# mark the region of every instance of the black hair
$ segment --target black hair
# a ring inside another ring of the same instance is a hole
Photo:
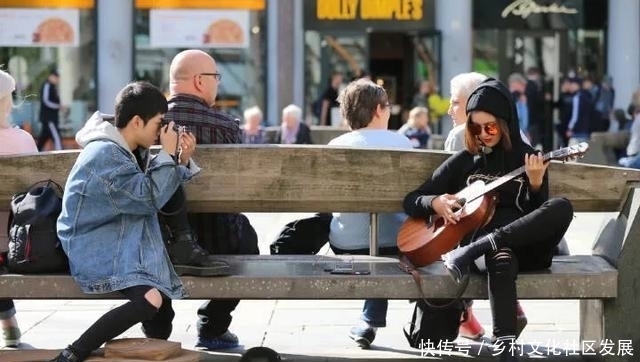
[[[115,101],[115,126],[118,128],[123,128],[137,115],[143,120],[145,124],[152,118],[159,114],[163,114],[167,112],[168,108],[166,97],[157,87],[147,82],[133,82],[126,85],[118,94]]]

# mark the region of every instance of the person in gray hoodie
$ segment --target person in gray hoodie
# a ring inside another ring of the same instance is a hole
[[[69,174],[65,187],[62,210],[57,223],[58,235],[69,260],[71,275],[85,293],[96,294],[117,292],[130,301],[104,314],[52,362],[76,362],[85,360],[91,352],[141,321],[144,328],[158,329],[158,325],[163,325],[166,339],[170,333],[173,316],[170,299],[184,297],[186,292],[172,265],[164,245],[157,214],[159,210],[183,183],[190,179],[201,170],[191,159],[196,144],[195,137],[189,133],[178,134],[173,128],[174,124],[162,125],[162,118],[168,107],[166,99],[160,90],[148,83],[136,82],[124,87],[117,96],[113,124],[105,120],[97,111],[76,136],[76,140],[83,148]],[[156,156],[146,158],[146,163],[141,164],[135,154],[140,150],[146,150],[155,143],[159,135],[161,149]]]

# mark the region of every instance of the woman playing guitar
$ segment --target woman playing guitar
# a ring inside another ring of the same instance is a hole
[[[522,141],[515,105],[508,90],[500,81],[490,78],[479,85],[470,95],[466,107],[468,117],[465,133],[465,149],[453,155],[434,171],[433,175],[417,189],[409,193],[404,200],[404,210],[410,216],[424,219],[437,214],[443,218],[448,227],[455,228],[463,224],[465,203],[473,200],[461,200],[454,194],[477,181],[490,182],[524,165],[525,174],[511,179],[494,190],[491,199],[496,201],[484,219],[473,231],[461,236],[461,246],[443,255],[444,265],[456,281],[460,281],[475,266],[474,261],[483,256],[487,267],[489,289],[494,331],[498,344],[502,344],[500,361],[517,361],[516,340],[516,278],[519,271],[546,269],[551,265],[554,249],[565,233],[573,217],[573,210],[569,200],[562,198],[548,199],[548,176],[546,172],[548,164],[533,148]]]

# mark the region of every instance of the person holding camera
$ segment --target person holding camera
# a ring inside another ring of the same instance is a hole
[[[167,112],[167,101],[160,90],[147,82],[134,82],[124,87],[116,97],[114,124],[103,119],[103,115],[97,111],[76,135],[76,140],[83,148],[69,174],[64,190],[62,210],[57,223],[58,236],[69,261],[71,275],[85,293],[96,294],[117,292],[130,301],[107,312],[55,358],[52,362],[77,362],[85,360],[93,351],[141,321],[144,329],[162,330],[164,334],[156,337],[168,339],[174,314],[169,299],[183,297],[186,293],[167,256],[158,221],[158,211],[182,184],[190,180],[201,169],[190,159],[195,150],[195,137],[188,133],[176,134],[172,122],[162,127],[162,116]],[[146,150],[156,142],[159,135],[161,148],[156,156],[148,159],[146,164],[140,164],[133,153],[141,149]]]

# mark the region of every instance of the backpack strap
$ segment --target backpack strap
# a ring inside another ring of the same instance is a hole
[[[411,275],[419,291],[421,298],[429,307],[437,309],[445,309],[450,307],[459,301],[464,293],[468,285],[469,281],[469,274],[466,275],[458,286],[455,296],[452,300],[448,302],[441,305],[434,304],[428,301],[424,293],[421,283],[422,279],[419,272],[413,264],[405,254],[401,254],[399,261],[399,267],[405,272]]]
[[[11,210],[9,210],[9,213],[7,225],[7,231],[6,235],[9,236],[10,234],[11,225],[13,221],[13,211]]]

